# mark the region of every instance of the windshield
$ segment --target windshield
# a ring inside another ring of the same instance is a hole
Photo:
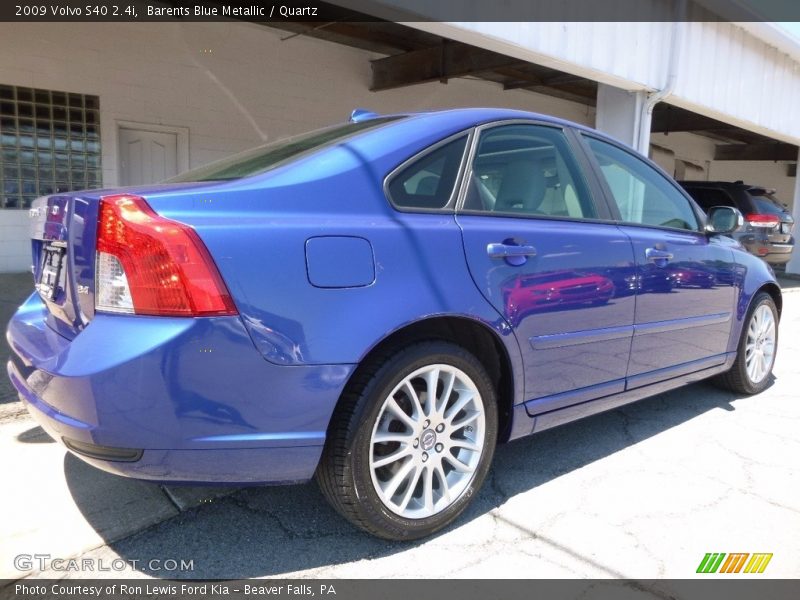
[[[314,151],[341,141],[363,131],[403,118],[398,116],[371,119],[320,129],[292,137],[286,138],[260,146],[210,164],[180,174],[170,179],[165,183],[175,183],[232,180],[246,177],[262,173],[304,153]]]

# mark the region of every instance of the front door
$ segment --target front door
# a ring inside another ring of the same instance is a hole
[[[732,250],[718,237],[706,235],[690,200],[674,183],[633,153],[617,145],[586,135],[584,138],[601,174],[620,223],[620,230],[631,239],[635,256],[637,293],[635,326],[628,377],[628,388],[636,387],[719,364],[724,362],[734,316],[735,290],[735,264]]]
[[[479,134],[457,222],[461,226],[468,267],[477,286],[514,330],[522,350],[525,372],[525,395],[529,414],[536,414],[623,390],[633,329],[635,294],[632,278],[634,261],[630,239],[614,224],[600,221],[605,207],[595,203],[563,129],[553,126],[513,122],[485,128]]]

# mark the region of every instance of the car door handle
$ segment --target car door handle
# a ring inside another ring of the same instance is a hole
[[[491,243],[487,245],[486,251],[489,257],[494,258],[525,257],[536,256],[537,253],[535,247],[528,245],[518,245],[499,243]]]
[[[647,261],[655,263],[658,265],[660,263],[665,263],[673,259],[673,255],[672,253],[656,249],[657,248],[646,248],[645,254]]]

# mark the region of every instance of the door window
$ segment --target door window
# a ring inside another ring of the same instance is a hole
[[[482,133],[474,159],[464,205],[465,211],[532,216],[574,218],[592,218],[597,216],[585,182],[567,144],[564,134],[560,129],[537,125],[511,124],[492,128]]]
[[[598,162],[603,176],[610,190],[623,222],[652,226],[691,230],[698,230],[697,219],[689,201],[659,172],[632,154],[616,146],[586,135],[587,143]]]

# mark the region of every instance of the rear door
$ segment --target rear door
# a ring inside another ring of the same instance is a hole
[[[732,249],[719,236],[707,236],[690,200],[673,181],[628,149],[590,135],[582,134],[620,224],[620,230],[632,240],[635,260],[637,292],[634,332],[628,376],[628,388],[636,387],[715,365],[724,362],[733,320],[735,297],[735,266]]]
[[[125,186],[140,185],[161,182],[178,174],[178,134],[173,132],[153,131],[120,127],[119,132],[119,147],[120,185]]]
[[[608,208],[597,203],[572,149],[572,133],[554,125],[526,122],[511,122],[479,128],[457,215],[470,273],[482,293],[496,308],[516,334],[523,354],[527,408],[532,415],[623,390],[634,320],[634,290],[630,287],[634,264],[631,242],[608,218]]]

